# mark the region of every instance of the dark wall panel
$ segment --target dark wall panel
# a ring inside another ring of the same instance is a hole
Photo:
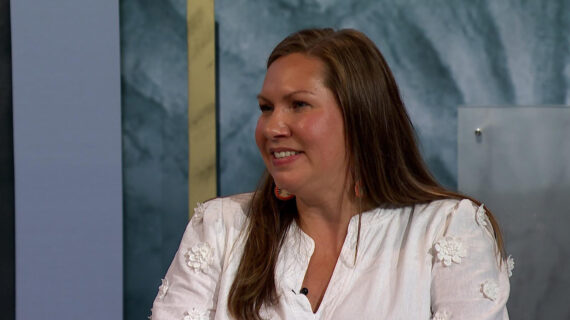
[[[0,308],[4,319],[13,319],[15,315],[14,271],[15,266],[14,245],[14,174],[13,151],[12,85],[11,68],[11,47],[10,24],[10,0],[0,0],[0,253],[2,257],[0,261]]]

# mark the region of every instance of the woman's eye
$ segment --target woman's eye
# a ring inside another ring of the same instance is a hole
[[[293,101],[293,108],[301,108],[309,105],[307,104],[309,103],[307,103],[303,101]]]
[[[266,104],[260,104],[259,107],[261,111],[262,112],[271,111],[272,109],[272,107]]]

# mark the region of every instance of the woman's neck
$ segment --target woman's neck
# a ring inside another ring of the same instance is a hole
[[[307,202],[307,198],[297,197],[297,207],[299,215],[299,227],[317,243],[329,243],[330,249],[339,250],[341,249],[346,236],[349,223],[351,218],[358,213],[358,208],[355,200],[350,198],[346,191],[344,196],[339,196],[326,199],[312,199]],[[331,244],[335,244],[334,246],[330,246]]]

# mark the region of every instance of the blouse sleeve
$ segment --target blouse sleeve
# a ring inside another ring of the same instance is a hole
[[[226,229],[223,222],[222,199],[215,199],[203,204],[199,204],[185,231],[178,250],[163,280],[153,304],[151,320],[192,319],[198,319],[202,320],[213,319],[217,302],[217,289],[219,285],[225,252]]]
[[[469,200],[462,200],[457,206],[454,211],[450,213],[439,237],[435,242],[432,249],[434,256],[432,274],[431,299],[433,318],[437,320],[460,319],[466,320],[473,319],[485,320],[496,319],[508,319],[506,304],[509,294],[510,286],[506,268],[506,262],[501,260],[493,233],[492,227],[484,211],[484,206],[479,207]]]

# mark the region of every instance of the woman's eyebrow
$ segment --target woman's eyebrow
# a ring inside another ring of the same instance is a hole
[[[285,99],[290,99],[293,95],[301,93],[313,95],[315,94],[311,91],[307,90],[296,90],[285,95],[284,98]],[[272,101],[261,94],[258,94],[257,97],[258,100]]]
[[[312,95],[314,95],[315,94],[311,91],[305,90],[298,90],[289,93],[284,96],[285,99],[290,99],[293,95],[301,93]]]

